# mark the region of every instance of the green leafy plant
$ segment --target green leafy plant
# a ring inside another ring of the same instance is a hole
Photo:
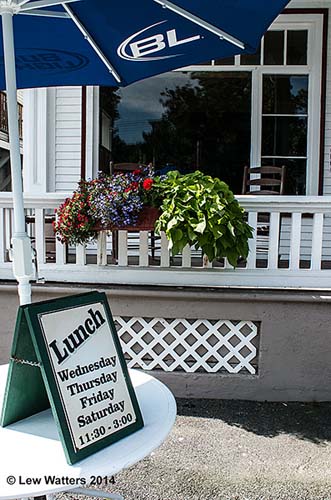
[[[228,186],[217,178],[213,178],[198,171],[190,174],[182,175],[176,171],[171,171],[164,177],[155,178],[153,189],[158,191],[162,199],[161,214],[155,226],[157,232],[164,231],[167,236],[172,255],[180,253],[187,244],[200,248],[210,261],[221,258],[226,257],[232,266],[236,266],[239,258],[246,258],[249,252],[248,239],[252,237],[252,229],[246,222],[244,212]]]

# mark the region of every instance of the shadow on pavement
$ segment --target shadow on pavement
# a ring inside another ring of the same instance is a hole
[[[214,419],[218,419],[228,424],[262,436],[273,437],[283,434],[291,434],[300,439],[307,440],[317,444],[331,442],[331,402],[321,403],[298,403],[294,402],[284,403],[257,402],[232,400],[188,399],[177,399],[178,415]]]

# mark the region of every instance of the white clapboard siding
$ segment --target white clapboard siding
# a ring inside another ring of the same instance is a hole
[[[67,192],[65,193],[71,192],[73,191],[72,182],[64,180],[65,181],[58,181],[57,184],[57,192],[62,193]]]
[[[76,110],[71,111],[68,107],[66,101],[65,103],[65,99],[62,105],[57,102],[57,108],[59,113],[61,113],[61,119],[66,121],[74,119],[79,119],[80,112]],[[75,98],[77,99],[70,99],[71,105],[74,106],[79,110],[80,104],[79,99]]]
[[[57,167],[59,170],[59,174],[63,173],[64,169],[70,174],[76,174],[77,168],[80,167],[81,162],[77,158],[73,158],[74,154],[72,152],[72,158],[63,159],[59,158],[56,158],[57,163]]]
[[[74,175],[76,175],[76,168],[72,166],[72,167],[69,168],[65,167],[58,167],[58,170],[59,174]]]
[[[301,221],[300,244],[300,259],[311,259],[314,218],[310,217],[306,217],[304,215]],[[284,217],[282,220],[280,247],[280,254],[282,259],[287,259],[289,255],[290,249],[291,230],[292,224],[290,217]],[[331,220],[329,214],[325,214],[324,217],[322,232],[323,230],[323,241],[322,256],[323,260],[331,260]]]
[[[59,96],[57,100],[58,107],[59,106],[66,106],[67,102],[67,97],[63,97]],[[81,101],[81,96],[79,96],[77,95],[76,97],[72,96],[71,99],[72,104],[76,105],[80,105]]]
[[[57,136],[57,137],[61,137],[61,141],[59,141],[59,144],[72,144],[70,143],[76,144],[80,144],[81,138],[81,130],[77,128],[78,129],[73,129],[69,131],[67,130],[69,129],[64,129],[58,128],[56,132]]]
[[[81,87],[56,88],[55,109],[55,190],[60,192],[71,191],[75,189],[80,178],[81,170],[81,122],[82,118],[81,99]]]
[[[304,217],[300,219],[300,228],[296,227],[295,230],[295,238],[299,239],[300,259],[309,259],[311,254],[312,236],[312,218],[306,219]],[[283,259],[288,258],[290,251],[290,242],[293,237],[293,221],[295,226],[296,222],[298,222],[296,218],[297,214],[293,214],[293,217],[283,217],[282,220],[281,236],[280,253]]]
[[[328,48],[327,58],[326,93],[326,103],[325,126],[325,137],[324,156],[323,195],[331,195],[331,94],[330,90],[331,86],[331,22],[330,11],[329,13],[328,40],[327,44]],[[323,256],[329,256],[331,259],[331,213],[324,216],[323,239],[323,247],[322,252]]]
[[[23,105],[24,104],[23,99],[24,94],[23,90],[18,90],[17,93],[17,101],[18,103]]]
[[[67,143],[59,144],[57,148],[56,154],[58,155],[62,153],[66,153],[79,152],[80,154],[81,149],[81,145],[78,141],[76,144],[71,143]]]

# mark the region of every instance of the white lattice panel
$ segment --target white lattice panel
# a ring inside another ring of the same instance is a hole
[[[141,368],[147,370],[160,369],[166,371],[204,372],[212,373],[219,372],[257,374],[257,364],[258,324],[251,321],[210,320],[202,319],[191,320],[185,319],[175,319],[130,317],[115,317],[115,322],[129,368]]]

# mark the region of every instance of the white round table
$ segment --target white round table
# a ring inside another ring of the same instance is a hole
[[[174,424],[176,413],[176,404],[173,396],[166,386],[147,374],[130,369],[130,374],[144,420],[144,427],[140,430],[74,465],[67,464],[54,419],[50,409],[4,428],[0,428],[0,499],[12,499],[38,496],[75,489],[81,485],[81,478],[85,479],[87,486],[93,476],[109,477],[139,461],[148,455],[163,442]],[[1,409],[6,380],[8,365],[2,365],[0,369],[0,407]],[[54,477],[69,484],[47,484],[48,477]],[[10,476],[15,478],[7,480]]]

